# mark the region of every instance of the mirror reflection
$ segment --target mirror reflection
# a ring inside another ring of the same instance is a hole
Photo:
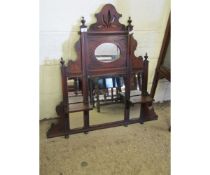
[[[95,56],[97,60],[103,62],[107,63],[112,62],[120,58],[120,50],[115,44],[111,43],[104,43],[100,45],[95,49]]]

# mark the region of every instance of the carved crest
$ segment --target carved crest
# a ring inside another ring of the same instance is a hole
[[[95,15],[97,19],[97,21],[96,23],[91,25],[89,29],[89,31],[121,31],[126,30],[126,26],[120,23],[119,24],[119,19],[122,15],[117,12],[115,8],[112,4],[107,4],[102,8],[101,12]]]

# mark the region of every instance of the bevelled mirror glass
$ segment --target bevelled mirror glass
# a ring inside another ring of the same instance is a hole
[[[95,56],[98,61],[106,63],[112,62],[120,58],[120,49],[117,47],[118,46],[112,43],[102,43],[104,44],[100,44],[95,50]]]

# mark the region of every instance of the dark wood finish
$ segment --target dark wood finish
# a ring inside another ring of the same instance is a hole
[[[143,123],[143,122],[157,119],[157,117],[152,106],[152,99],[147,92],[148,70],[148,58],[147,53],[144,58],[140,56],[136,57],[134,53],[137,46],[137,42],[133,37],[132,31],[133,27],[131,18],[128,19],[128,25],[126,26],[120,23],[118,19],[122,16],[116,10],[114,6],[110,4],[106,4],[102,9],[100,13],[96,14],[97,22],[91,25],[88,30],[83,17],[81,21],[82,24],[80,28],[80,38],[75,47],[77,53],[77,57],[76,61],[68,61],[67,66],[62,59],[61,66],[63,94],[63,100],[56,108],[57,113],[60,117],[57,124],[53,124],[48,131],[47,136],[49,138],[63,135],[67,137],[72,134],[84,132],[85,134],[89,131],[106,128],[137,123]],[[120,76],[124,78],[125,87],[124,104],[124,120],[96,125],[89,126],[89,110],[92,110],[92,105],[90,105],[90,101],[92,101],[92,97],[90,93],[91,86],[89,82],[102,76]],[[94,52],[97,46],[103,43],[114,43],[120,50],[120,58],[110,63],[99,62],[96,58]],[[138,119],[130,119],[130,100],[131,80],[134,74],[137,74],[140,81],[142,93],[139,100],[135,99],[134,103],[141,103],[140,113]],[[73,97],[68,95],[67,78],[79,78],[82,83],[82,95],[80,98],[68,101]],[[80,112],[83,111],[83,121],[84,123],[83,128],[71,129],[69,125],[69,118],[72,112]]]
[[[171,31],[170,14],[169,17],[166,28],[162,44],[159,56],[158,61],[156,68],[154,77],[150,94],[153,99],[155,94],[155,93],[159,79],[165,78],[169,81],[171,81],[170,75],[171,77],[170,69],[164,66],[164,61],[165,57],[168,47],[170,41]]]
[[[87,132],[96,130],[109,128],[113,127],[124,126],[125,124],[124,120],[120,120],[120,121],[111,122],[107,123],[94,125],[90,126],[87,128],[75,128],[68,131],[69,136],[70,135],[72,134],[83,133],[81,132],[87,133]],[[48,135],[48,138],[59,137],[57,136],[62,136],[64,135],[64,131],[62,129],[58,130],[60,129],[56,130],[50,135]],[[140,119],[130,119],[128,122],[128,124],[131,124],[140,123]]]
[[[57,123],[55,124],[53,123],[47,133],[47,137],[49,138],[59,136],[65,136],[65,138],[68,138],[69,136],[69,129],[70,131],[69,125],[69,121],[68,112],[66,108],[66,106],[62,101],[60,104],[56,106],[56,111],[57,115],[61,118],[59,118]]]
[[[97,19],[97,22],[94,24],[90,25],[89,31],[97,32],[98,31],[105,31],[105,32],[109,31],[113,32],[114,31],[118,32],[121,31],[126,31],[126,26],[120,23],[119,20],[119,19],[122,15],[117,12],[115,8],[112,4],[106,4],[102,9],[100,13],[96,14],[95,15]]]
[[[70,133],[71,134],[76,134],[78,133],[92,131],[102,129],[109,128],[113,127],[124,126],[125,124],[124,120],[119,121],[111,122],[108,123],[93,125],[88,128],[89,129],[81,128],[76,128],[71,130]],[[128,122],[128,124],[133,124],[138,123],[141,121],[138,119],[130,119]]]

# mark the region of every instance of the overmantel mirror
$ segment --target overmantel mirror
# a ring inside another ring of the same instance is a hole
[[[152,105],[153,100],[147,91],[148,71],[148,65],[149,63],[147,53],[143,58],[142,56],[136,57],[134,53],[137,46],[137,42],[133,37],[133,27],[131,18],[128,19],[128,25],[120,24],[119,19],[122,15],[118,13],[112,4],[105,4],[100,12],[96,14],[97,22],[89,26],[89,29],[85,24],[85,19],[82,17],[80,29],[80,39],[76,42],[75,47],[77,54],[76,62],[69,60],[67,64],[61,59],[62,90],[63,94],[63,99],[56,107],[56,111],[59,117],[57,123],[52,125],[47,134],[47,138],[62,136],[69,137],[69,135],[83,132],[87,133],[90,131],[107,128],[138,123],[142,124],[147,121],[156,120],[157,116]],[[104,112],[104,107],[100,113],[99,112],[98,107],[100,103],[100,90],[104,90],[105,88],[104,99],[110,97],[112,103],[109,104],[106,111],[112,112],[112,115]],[[69,79],[79,79],[81,82],[81,92],[76,94],[72,91],[69,91],[67,80]],[[82,117],[82,121],[79,127],[72,127],[72,118]],[[133,104],[137,107],[137,117],[133,118]],[[121,107],[121,112],[118,112],[117,105]],[[115,99],[113,91],[118,92]],[[111,97],[108,95],[111,91]],[[107,119],[112,120],[107,122]],[[103,81],[107,79],[110,81]]]

